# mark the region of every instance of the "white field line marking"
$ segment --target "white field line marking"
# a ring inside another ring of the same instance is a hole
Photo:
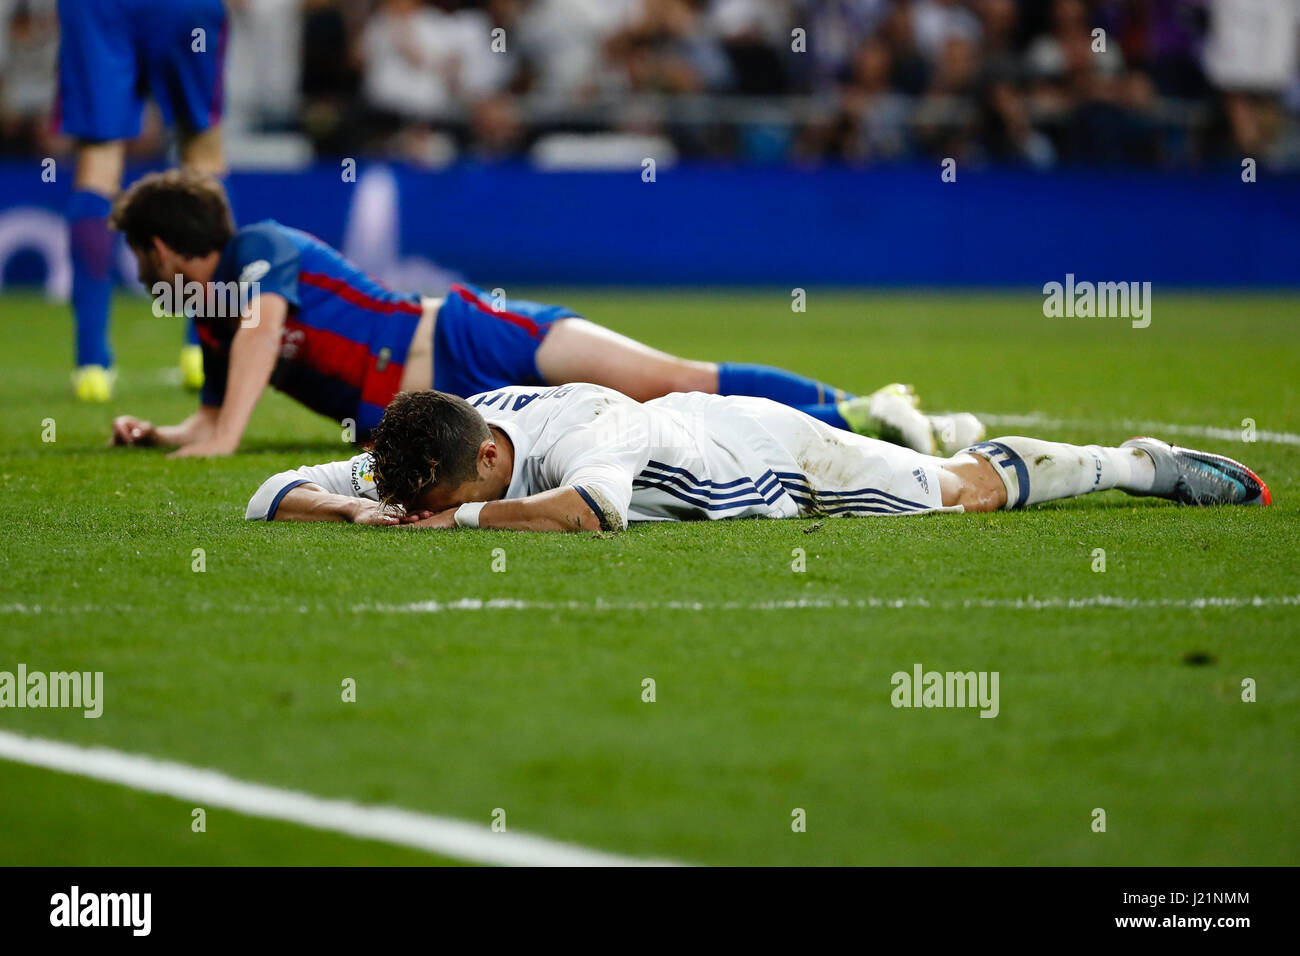
[[[1187,599],[1140,599],[1099,595],[1077,598],[1050,598],[974,599],[934,601],[925,598],[797,599],[750,602],[636,602],[526,601],[514,599],[461,599],[447,602],[425,601],[394,605],[378,604],[353,606],[354,613],[435,613],[492,610],[577,611],[770,611],[813,609],[892,609],[919,608],[949,610],[987,609],[1035,610],[1092,608],[1097,607],[1131,609],[1154,608],[1189,609],[1300,606],[1300,595],[1273,597],[1207,597]]]
[[[1300,607],[1300,595],[1207,596],[1188,598],[1136,598],[1108,595],[1069,597],[1028,597],[949,600],[933,600],[922,597],[882,598],[805,598],[748,602],[736,601],[721,602],[707,601],[527,600],[508,598],[467,598],[396,603],[369,603],[352,605],[352,614],[428,614],[483,611],[594,612],[604,613],[658,611],[710,612],[725,611],[763,612],[768,611],[845,609],[863,610],[916,608],[946,610],[994,609],[1035,611],[1061,609],[1072,610],[1093,608],[1194,610],[1281,607]],[[0,605],[0,614],[17,616],[146,613],[148,609],[125,605],[94,605],[66,606],[12,603]],[[196,612],[213,611],[244,614],[287,613],[340,613],[340,608],[323,605],[279,605],[201,605],[190,608]]]
[[[1060,428],[1126,431],[1159,438],[1168,435],[1179,435],[1220,440],[1243,444],[1241,428],[1173,424],[1143,420],[1124,420],[1105,422],[1091,420],[1054,418],[1040,413],[1014,415],[976,414],[987,425],[1003,427]],[[1257,442],[1291,445],[1300,445],[1300,434],[1257,429],[1255,436]]]
[[[430,852],[455,859],[482,864],[528,866],[620,866],[661,865],[665,863],[618,856],[516,832],[492,832],[488,826],[391,807],[369,806],[235,779],[220,772],[99,747],[90,748],[0,731],[0,759],[109,782],[207,807],[220,807],[253,817],[267,818]]]

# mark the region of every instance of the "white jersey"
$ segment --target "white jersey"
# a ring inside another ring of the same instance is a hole
[[[468,398],[488,423],[508,435],[513,446],[513,473],[506,497],[515,499],[562,487],[576,488],[608,528],[621,528],[629,521],[693,520],[744,517],[781,518],[818,515],[892,515],[943,510],[935,458],[828,426],[797,410],[762,398],[676,393],[641,404],[611,389],[585,383],[546,388],[508,387]],[[268,479],[250,501],[246,518],[269,520],[287,491],[309,482],[333,493],[377,499],[368,453],[347,460],[285,472]]]

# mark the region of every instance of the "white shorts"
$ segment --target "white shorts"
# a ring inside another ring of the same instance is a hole
[[[687,460],[660,462],[659,472],[679,475],[678,485],[670,487],[666,477],[658,483],[665,498],[689,475],[695,482],[694,495],[711,494],[705,513],[683,515],[680,496],[668,513],[658,513],[661,502],[649,495],[644,473],[633,499],[633,521],[688,517],[897,515],[961,510],[960,506],[943,507],[938,471],[941,459],[829,426],[798,410],[763,398],[677,393],[646,403],[648,408],[675,413],[697,441],[679,456]],[[720,507],[732,489],[750,489],[741,500],[751,502],[745,510]]]

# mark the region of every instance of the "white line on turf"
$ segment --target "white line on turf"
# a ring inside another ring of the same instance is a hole
[[[853,609],[857,610],[918,608],[944,610],[1072,610],[1093,608],[1190,610],[1282,607],[1300,607],[1300,595],[1205,596],[1185,598],[1137,598],[1109,595],[1041,597],[1030,596],[1006,598],[931,599],[922,597],[806,598],[747,602],[685,601],[555,600],[529,600],[509,598],[466,598],[395,603],[354,604],[350,609],[353,614],[394,614],[476,612],[480,611],[607,612],[680,611],[688,612]],[[31,604],[0,604],[0,614],[17,616],[145,613],[148,609],[125,605],[92,605],[66,606]],[[193,612],[219,611],[226,614],[307,613],[336,614],[345,609],[323,605],[197,605],[190,608]]]
[[[672,601],[655,602],[577,601],[527,601],[515,599],[461,599],[447,602],[425,601],[397,604],[355,605],[354,613],[435,613],[490,610],[581,611],[768,611],[814,609],[889,609],[922,608],[945,610],[991,609],[1036,610],[1098,608],[1142,609],[1147,608],[1188,609],[1300,606],[1300,595],[1272,597],[1207,597],[1184,599],[1143,599],[1097,595],[1088,597],[1052,598],[1021,597],[1006,599],[931,600],[924,598],[797,599],[750,602],[694,602]]]
[[[1104,422],[1092,420],[1055,418],[1041,413],[1006,415],[976,413],[986,426],[1055,429],[1059,428],[1128,431],[1135,435],[1144,434],[1160,438],[1169,435],[1179,435],[1243,443],[1242,428],[1165,423],[1146,420],[1123,420]],[[1267,430],[1255,430],[1256,442],[1292,445],[1300,445],[1300,434]]]
[[[620,866],[667,865],[662,861],[638,860],[516,832],[492,832],[488,826],[391,807],[368,806],[236,779],[220,772],[100,747],[87,748],[59,741],[36,738],[0,731],[0,759],[113,783],[186,801],[208,808],[218,807],[244,814],[421,850],[463,861],[482,864],[526,866]]]

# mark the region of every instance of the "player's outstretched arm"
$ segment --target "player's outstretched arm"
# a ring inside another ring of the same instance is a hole
[[[590,502],[591,498],[575,487],[553,489],[523,498],[464,504],[410,523],[410,527],[446,528],[463,527],[529,531],[572,532],[610,530]]]
[[[329,521],[381,526],[398,525],[416,520],[397,509],[389,508],[377,502],[364,498],[333,494],[314,484],[308,483],[293,487],[280,500],[271,520],[309,522]]]
[[[170,426],[155,426],[150,422],[130,416],[120,416],[114,419],[110,445],[155,446],[159,445],[175,447],[204,441],[211,437],[215,429],[219,411],[217,407],[201,406],[196,412],[179,424]]]
[[[231,343],[229,369],[225,396],[211,434],[200,440],[181,445],[172,457],[218,456],[231,454],[237,450],[253,410],[270,380],[279,354],[281,336],[289,307],[284,297],[272,292],[254,296]]]
[[[327,521],[379,525],[394,525],[408,523],[430,516],[429,512],[407,513],[399,508],[382,506],[378,501],[371,473],[370,455],[362,454],[347,460],[301,467],[273,475],[261,484],[249,501],[245,516],[247,520],[270,521]]]

